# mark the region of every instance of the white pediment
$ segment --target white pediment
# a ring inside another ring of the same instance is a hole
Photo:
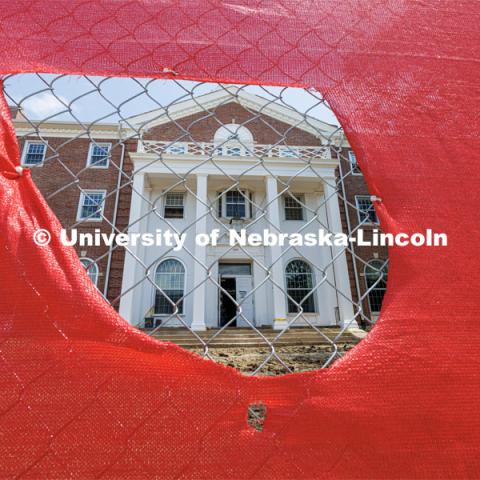
[[[208,110],[234,102],[249,110],[258,112],[307,132],[322,140],[322,144],[326,139],[342,134],[339,126],[329,124],[318,119],[301,113],[292,108],[272,101],[260,96],[247,92],[243,89],[235,86],[228,86],[185,101],[172,104],[165,108],[160,108],[128,118],[121,124],[125,128],[132,127],[136,130],[148,130],[154,127]]]

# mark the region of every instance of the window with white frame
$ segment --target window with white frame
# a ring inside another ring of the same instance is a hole
[[[102,143],[92,142],[90,145],[87,163],[88,166],[94,168],[108,168],[111,148],[112,147],[111,143]]]
[[[302,204],[305,204],[304,196],[299,194],[292,194],[288,193],[284,195],[284,200],[285,220],[304,221],[304,209]]]
[[[384,296],[386,291],[388,274],[388,265],[386,261],[378,259],[369,261],[365,268],[365,279],[371,313],[376,314],[380,312],[382,305]]]
[[[164,217],[170,219],[182,219],[184,216],[184,192],[169,192],[165,194],[164,207]]]
[[[247,190],[231,190],[220,194],[218,202],[218,212],[220,217],[231,219],[244,219],[252,217],[252,193]]]
[[[77,216],[77,220],[100,221],[102,220],[104,205],[106,194],[106,190],[85,190],[81,192],[79,206]]]
[[[158,288],[155,293],[155,298],[154,313],[157,315],[170,315],[176,313],[183,314],[183,300],[185,284],[185,269],[182,263],[175,259],[166,259],[159,264],[155,273],[155,283]]]
[[[43,163],[45,159],[47,147],[47,143],[40,141],[26,141],[24,147],[22,157],[22,165],[31,166],[38,165]]]
[[[350,164],[352,174],[357,175],[361,175],[362,173],[358,165],[355,153],[351,150],[348,152],[348,156]]]
[[[305,313],[314,313],[315,311],[314,290],[314,278],[312,270],[309,264],[303,260],[297,259],[288,263],[285,270],[288,306],[288,313],[297,313],[301,311]]]
[[[360,224],[379,224],[378,218],[375,211],[373,203],[371,200],[370,196],[355,196],[358,218]]]
[[[84,258],[80,258],[80,261],[87,273],[87,274],[94,285],[97,286],[98,282],[99,274],[99,270],[98,266],[94,261],[89,258],[83,257]]]

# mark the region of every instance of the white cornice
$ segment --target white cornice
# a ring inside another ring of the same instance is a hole
[[[299,167],[305,167],[307,163],[297,159],[288,158],[272,157],[265,158],[261,165],[254,157],[231,157],[224,156],[216,158],[214,162],[208,162],[213,172],[221,173],[216,165],[224,167],[226,171],[230,169],[240,170],[243,175],[253,166],[258,166],[258,169],[264,169],[263,164],[267,165],[270,171],[277,169],[292,169],[298,173]],[[188,171],[195,171],[191,173],[196,173],[198,168],[206,165],[204,156],[192,155],[184,155],[180,156],[163,154],[163,159],[173,171],[186,169]],[[130,157],[135,166],[138,164],[146,167],[145,173],[148,173],[150,168],[155,171],[163,164],[154,153],[131,153]],[[308,163],[314,169],[320,168],[335,169],[339,162],[335,157],[331,159],[319,159]]]
[[[22,119],[12,120],[18,136],[70,138],[96,138],[100,139],[127,138],[132,138],[141,130],[147,130],[155,126],[164,124],[214,108],[220,105],[235,102],[247,109],[262,113],[266,115],[307,132],[319,139],[322,144],[327,144],[331,143],[345,147],[349,146],[343,131],[336,126],[302,114],[293,109],[269,100],[260,96],[245,92],[241,87],[229,86],[194,98],[174,104],[167,108],[161,108],[134,116],[118,123],[98,123],[90,126],[86,121],[87,133],[86,128],[75,122],[43,122],[37,126]]]
[[[65,138],[90,138],[105,139],[120,138],[119,129],[119,124],[98,124],[88,126],[88,134],[85,128],[77,123],[71,122],[44,122],[37,126],[32,126],[29,122],[23,121],[14,121],[13,122],[17,136],[22,137],[30,136],[39,138],[38,136],[44,137]]]

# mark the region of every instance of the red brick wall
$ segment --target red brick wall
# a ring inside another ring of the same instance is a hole
[[[281,141],[284,134],[287,145],[320,145],[320,140],[311,134],[268,116],[249,111],[237,103],[230,103],[213,108],[214,115],[202,112],[166,124],[153,128],[143,136],[147,140],[157,140],[161,139],[166,141],[175,140],[183,141],[212,142],[215,132],[223,124],[229,124],[233,121],[237,124],[241,124],[250,130],[256,143],[265,144],[276,144]]]
[[[118,231],[127,232],[128,227],[132,189],[132,178],[133,164],[129,153],[137,151],[137,140],[131,140],[126,143],[124,165],[119,195],[119,199],[117,211],[117,219],[116,226]],[[112,306],[118,310],[120,297],[123,274],[123,270],[125,255],[125,249],[122,247],[115,247],[112,252],[112,259],[111,264],[109,285],[107,297],[112,304]]]
[[[96,141],[112,142],[112,163],[108,169],[98,169],[86,168],[90,140],[84,139],[48,138],[49,147],[45,166],[32,168],[32,176],[38,187],[65,228],[75,225],[80,195],[79,186],[83,189],[105,189],[107,193],[104,215],[112,223],[113,219],[117,184],[121,162],[122,148],[117,139],[97,138]],[[144,139],[211,142],[215,132],[221,125],[231,123],[244,124],[252,132],[255,143],[268,144],[277,144],[285,134],[286,143],[290,145],[320,145],[320,140],[313,135],[275,119],[249,111],[235,102],[214,108],[215,115],[210,115],[204,112],[156,127],[145,133]],[[131,173],[133,168],[130,153],[137,150],[137,140],[130,140],[125,143],[125,154],[118,205],[116,226],[118,231],[126,231],[128,224],[131,194]],[[115,247],[112,254],[109,283],[107,296],[116,309],[119,305],[125,253],[123,248]],[[365,293],[364,263],[373,258],[376,253],[380,259],[387,259],[387,249],[379,247],[355,247],[356,263],[358,271],[361,294]],[[104,292],[108,255],[108,247],[77,247],[77,253],[98,260],[100,275],[98,286]],[[343,179],[347,201],[355,206],[355,195],[369,195],[363,176],[348,175]],[[106,220],[99,222],[84,221],[77,227],[80,232],[92,232],[97,228],[104,233],[110,233],[112,228]],[[353,298],[358,301],[353,265],[353,259],[350,254],[348,258]],[[348,207],[348,213],[352,228],[358,225],[358,216],[354,207]],[[340,207],[344,231],[347,232],[346,212],[344,204],[340,199]],[[342,167],[344,174],[350,171],[349,161],[342,160]],[[363,302],[364,311],[369,314],[368,300]],[[345,148],[342,155],[348,155]],[[23,140],[19,145],[23,149]]]
[[[339,199],[340,210],[344,232],[348,232],[347,216],[347,211],[352,231],[359,225],[358,211],[355,209],[356,203],[355,196],[359,195],[366,196],[370,195],[366,184],[363,175],[351,175],[350,164],[348,160],[348,149],[342,149],[341,162],[345,195],[347,202],[346,209],[343,200]],[[373,259],[378,255],[378,259],[385,260],[388,258],[388,247],[368,247],[355,245],[353,248],[355,256],[355,263],[358,274],[358,280],[360,291],[360,296],[364,296],[367,290],[364,273],[365,269],[365,263]],[[353,259],[352,255],[348,254],[349,271],[352,290],[352,294],[354,301],[358,301],[354,269]],[[371,240],[371,231],[375,228],[379,229],[379,226],[364,225],[362,225],[365,240]],[[364,313],[367,317],[371,316],[368,298],[365,298],[362,303]],[[362,322],[365,326],[369,325],[366,323]]]
[[[67,229],[77,224],[77,213],[80,197],[80,189],[104,189],[107,193],[104,211],[104,216],[112,223],[113,219],[117,183],[121,161],[122,147],[118,143],[118,139],[106,138],[96,138],[96,142],[112,142],[111,163],[107,169],[97,168],[87,168],[87,160],[90,143],[89,139],[47,138],[48,144],[45,164],[40,167],[32,167],[32,177],[50,206],[62,224]],[[85,247],[75,246],[78,256],[85,256],[94,260],[98,259],[99,273],[98,287],[102,292],[104,288],[108,257],[108,247]],[[76,227],[79,232],[94,232],[97,228],[103,233],[111,233],[112,226],[104,219],[103,222],[83,221]],[[20,148],[23,152],[24,140],[20,139]]]

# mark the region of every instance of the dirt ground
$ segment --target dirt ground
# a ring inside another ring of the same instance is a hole
[[[283,347],[277,347],[275,351],[285,364],[289,367],[292,372],[301,372],[313,370],[332,365],[334,361],[339,359],[345,352],[354,347],[352,344],[339,344],[337,354],[328,362],[334,352],[330,346],[326,345],[295,346]],[[247,374],[251,374],[259,368],[271,352],[266,348],[258,348],[232,347],[230,348],[211,348],[208,353],[211,358],[216,362],[236,368],[242,372]],[[289,372],[276,357],[272,357],[262,368],[257,374],[260,375],[277,375]],[[202,355],[204,351],[195,349],[194,351]]]

